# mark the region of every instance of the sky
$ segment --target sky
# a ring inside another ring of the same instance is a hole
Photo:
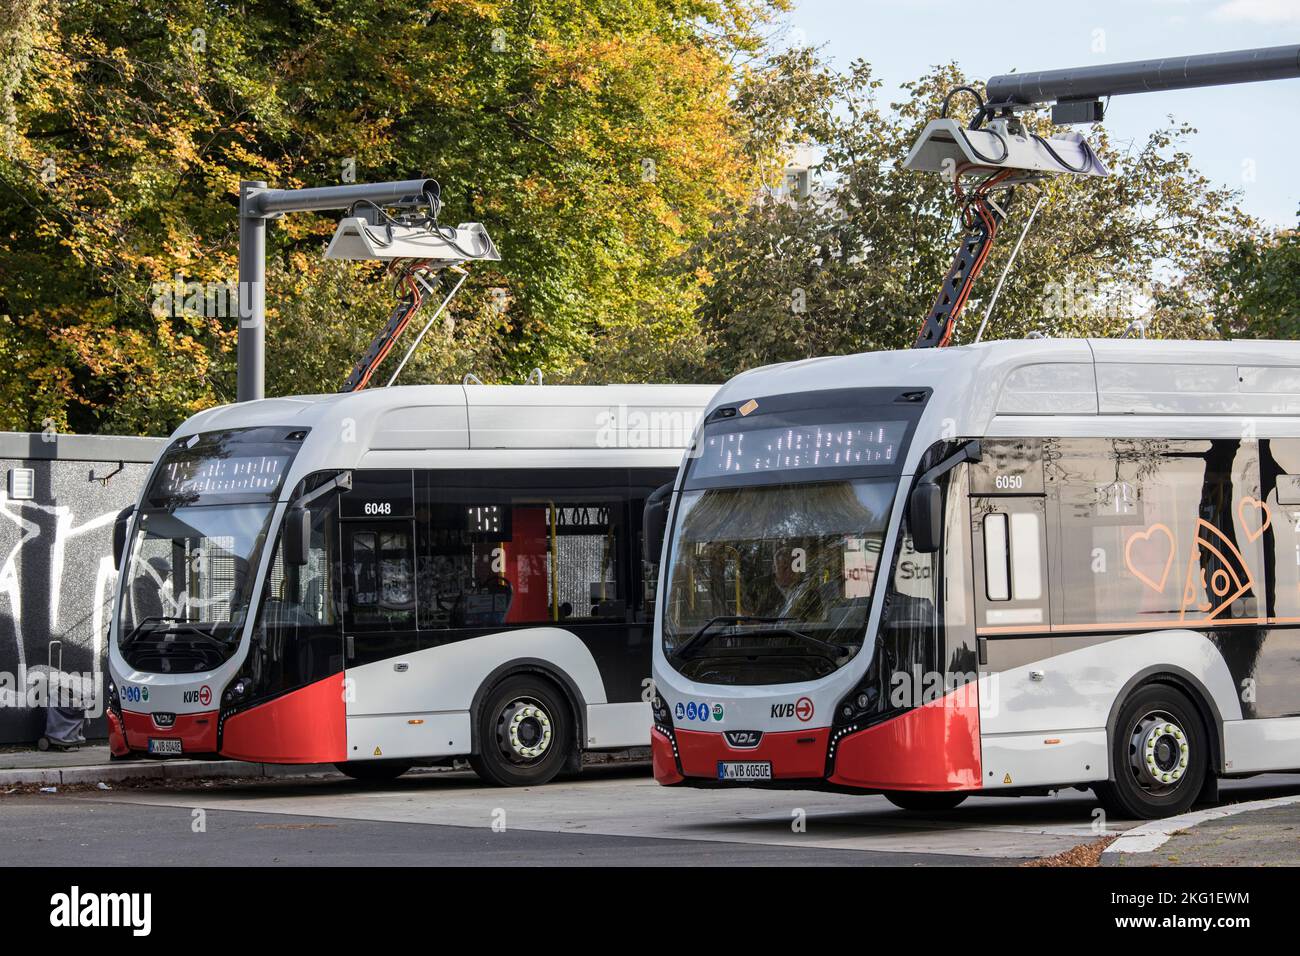
[[[993,75],[1300,43],[1300,0],[1095,0],[1071,3],[1019,0],[897,0],[793,0],[784,42],[819,47],[825,57],[841,69],[857,58],[869,61],[884,84],[883,101],[897,101],[902,83],[920,76],[933,65],[954,61],[972,78],[986,79]],[[1187,144],[1196,166],[1212,181],[1241,191],[1241,208],[1272,226],[1296,226],[1300,199],[1300,78],[1281,81],[1114,97],[1104,124],[1116,146],[1143,139],[1171,115],[1198,128]]]

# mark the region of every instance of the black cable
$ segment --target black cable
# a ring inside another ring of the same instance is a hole
[[[996,166],[1007,159],[1009,155],[1009,147],[1006,141],[997,131],[992,129],[985,131],[996,138],[1002,147],[1002,155],[996,159],[985,156],[975,147],[963,130],[959,126],[958,131],[969,150],[978,160],[986,165]]]
[[[966,85],[960,85],[951,90],[942,101],[940,118],[947,118],[949,105],[951,100],[956,94],[964,92],[969,94],[974,97],[978,105],[977,117],[985,111],[985,102],[981,94],[973,87]]]
[[[1081,174],[1086,173],[1092,168],[1095,156],[1086,140],[1080,140],[1084,158],[1083,166],[1077,168],[1070,165],[1055,151],[1048,140],[1035,133],[1031,133],[1032,138],[1045,148],[1052,158],[1063,168],[1072,173]]]
[[[404,220],[394,217],[378,204],[370,200],[359,200],[349,207],[349,215],[354,215],[356,208],[363,205],[374,209],[388,225],[406,226],[420,224],[435,232],[441,240],[466,259],[476,258],[480,253],[465,249],[456,242],[456,231],[454,227],[442,226],[438,221],[438,216],[441,206],[441,187],[437,180],[431,180],[433,188],[425,190],[422,194],[426,201],[428,212],[419,222],[413,219]],[[374,234],[367,227],[367,233],[376,244],[383,247],[391,244],[391,240],[384,240]]]

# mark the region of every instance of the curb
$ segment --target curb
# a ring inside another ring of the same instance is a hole
[[[328,764],[277,765],[236,761],[204,761],[196,760],[152,761],[141,760],[109,764],[89,765],[61,768],[0,769],[0,787],[23,785],[53,786],[147,780],[184,780],[222,778],[277,778],[313,775],[336,772],[333,766]]]
[[[1188,813],[1142,824],[1125,832],[1103,851],[1103,856],[1124,853],[1148,853],[1157,849],[1169,840],[1176,832],[1189,829],[1202,823],[1242,813],[1296,804],[1300,804],[1300,794],[1276,798],[1231,804]]]

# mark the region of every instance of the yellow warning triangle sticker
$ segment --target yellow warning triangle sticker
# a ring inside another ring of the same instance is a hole
[[[373,753],[373,756],[382,756],[382,752],[380,747],[376,746]],[[1007,782],[1010,782],[1008,777]]]
[[[1008,773],[1004,775],[1003,783],[1007,785],[1012,784],[1012,776]],[[378,752],[378,749],[375,751]]]

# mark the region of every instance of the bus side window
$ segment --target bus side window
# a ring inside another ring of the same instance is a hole
[[[1043,539],[1042,522],[1039,514],[1029,512],[1011,514],[1011,542],[1010,547],[1012,578],[1012,592],[1017,600],[1037,600],[1041,598],[1043,589],[1043,579],[1041,553],[1041,543]]]
[[[1020,512],[1009,514],[997,512],[985,516],[984,523],[986,593],[988,600],[1000,602],[1014,600],[1036,601],[1042,597],[1043,579],[1041,554],[1042,524],[1039,514],[1030,512]]]
[[[353,576],[351,602],[354,607],[362,607],[373,606],[378,603],[378,569],[376,555],[375,532],[354,532],[352,536],[353,560]]]
[[[986,591],[987,598],[991,601],[1006,601],[1010,599],[1010,556],[1008,547],[1007,514],[994,513],[986,516],[983,523],[984,531]]]

